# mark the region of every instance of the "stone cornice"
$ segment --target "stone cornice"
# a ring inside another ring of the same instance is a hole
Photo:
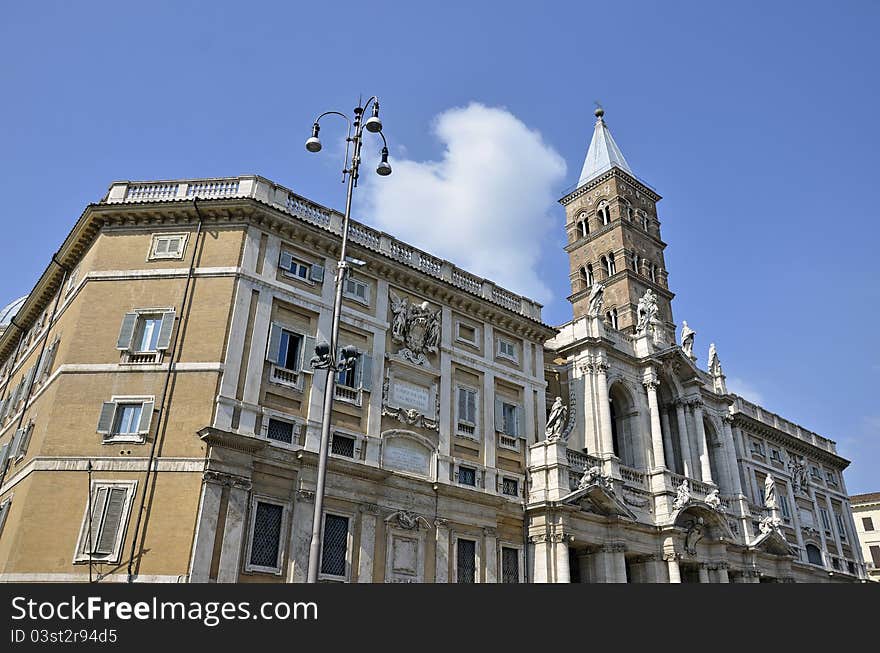
[[[616,167],[612,167],[607,171],[596,177],[587,183],[568,193],[557,201],[564,206],[600,184],[604,181],[613,177],[618,177],[630,184],[634,184],[643,192],[651,198],[655,203],[662,199],[660,195],[650,188],[643,182]]]
[[[840,471],[849,466],[850,461],[838,455],[776,428],[741,412],[733,413],[734,425],[749,433],[764,437],[780,445],[814,459],[820,460],[834,466]]]

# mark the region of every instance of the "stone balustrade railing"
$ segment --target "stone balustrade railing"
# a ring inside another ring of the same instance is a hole
[[[114,182],[102,202],[107,204],[226,198],[254,198],[301,219],[340,234],[342,229],[342,215],[315,203],[259,176],[242,176],[228,178],[134,182],[126,181]],[[352,241],[377,251],[425,273],[445,280],[464,291],[481,297],[509,310],[540,322],[542,305],[528,298],[509,291],[457,267],[452,263],[436,257],[361,223],[352,221],[349,234]]]
[[[736,411],[744,414],[780,431],[825,450],[836,454],[836,443],[832,440],[819,435],[764,409],[757,405],[737,396],[734,404]]]
[[[621,465],[619,467],[621,477],[625,484],[637,488],[647,488],[646,474],[633,468]]]
[[[602,464],[599,458],[584,453],[569,449],[566,453],[568,463],[573,472],[581,474],[588,469],[592,467],[600,467],[601,469]]]

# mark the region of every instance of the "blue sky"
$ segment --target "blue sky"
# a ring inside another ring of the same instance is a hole
[[[730,383],[778,413],[836,440],[842,454],[855,460],[846,475],[850,492],[880,491],[880,402],[877,398],[880,358],[874,342],[880,317],[880,266],[876,248],[880,93],[877,86],[879,5],[875,2],[717,3],[696,2],[396,3],[375,1],[368,3],[168,3],[13,3],[6,7],[1,27],[0,182],[6,240],[0,272],[0,299],[27,293],[86,204],[101,198],[112,180],[261,174],[329,206],[342,207],[344,191],[333,152],[342,128],[328,123],[322,134],[329,145],[320,157],[308,155],[302,145],[315,114],[328,108],[350,110],[359,94],[378,94],[396,173],[387,181],[366,177],[354,210],[367,222],[417,236],[432,197],[486,217],[457,247],[457,261],[485,270],[504,262],[501,278],[546,300],[545,321],[558,324],[570,318],[561,208],[553,201],[576,181],[592,129],[594,100],[602,101],[608,124],[633,169],[664,196],[660,209],[675,319],[696,328],[698,361],[704,365],[709,342],[716,343]],[[410,184],[421,189],[424,211],[401,200]],[[473,151],[492,153],[476,176],[467,165]],[[493,229],[507,238],[496,249],[485,233]],[[505,255],[520,246],[523,259]]]

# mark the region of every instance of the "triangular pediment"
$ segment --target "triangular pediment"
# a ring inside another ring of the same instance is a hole
[[[779,555],[795,556],[796,552],[787,540],[782,532],[775,528],[761,534],[749,547],[755,550],[761,550],[767,553]]]
[[[618,499],[615,493],[600,483],[596,482],[572,492],[561,499],[560,503],[579,506],[583,510],[606,516],[617,516],[636,521],[636,516],[622,501]]]

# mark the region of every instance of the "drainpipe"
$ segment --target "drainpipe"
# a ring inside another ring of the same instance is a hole
[[[530,484],[530,473],[526,465],[525,476],[525,488],[524,486],[525,497],[522,504],[523,510],[523,545],[524,575],[525,583],[530,583],[531,579],[529,571],[529,538],[528,515],[527,511],[528,495]]]
[[[144,482],[141,493],[127,568],[128,583],[134,582],[134,573],[135,553],[141,526],[149,481],[155,459],[157,446],[160,434],[167,425],[168,416],[165,408],[170,399],[169,392],[170,382],[176,368],[176,360],[180,355],[178,348],[181,342],[180,337],[187,324],[186,312],[187,302],[192,300],[189,295],[192,280],[194,276],[195,262],[201,239],[203,220],[197,204],[197,198],[193,197],[193,204],[198,220],[189,267],[180,308],[177,328],[174,337],[174,341],[170,349],[171,353],[158,411],[155,435],[150,449]]]

